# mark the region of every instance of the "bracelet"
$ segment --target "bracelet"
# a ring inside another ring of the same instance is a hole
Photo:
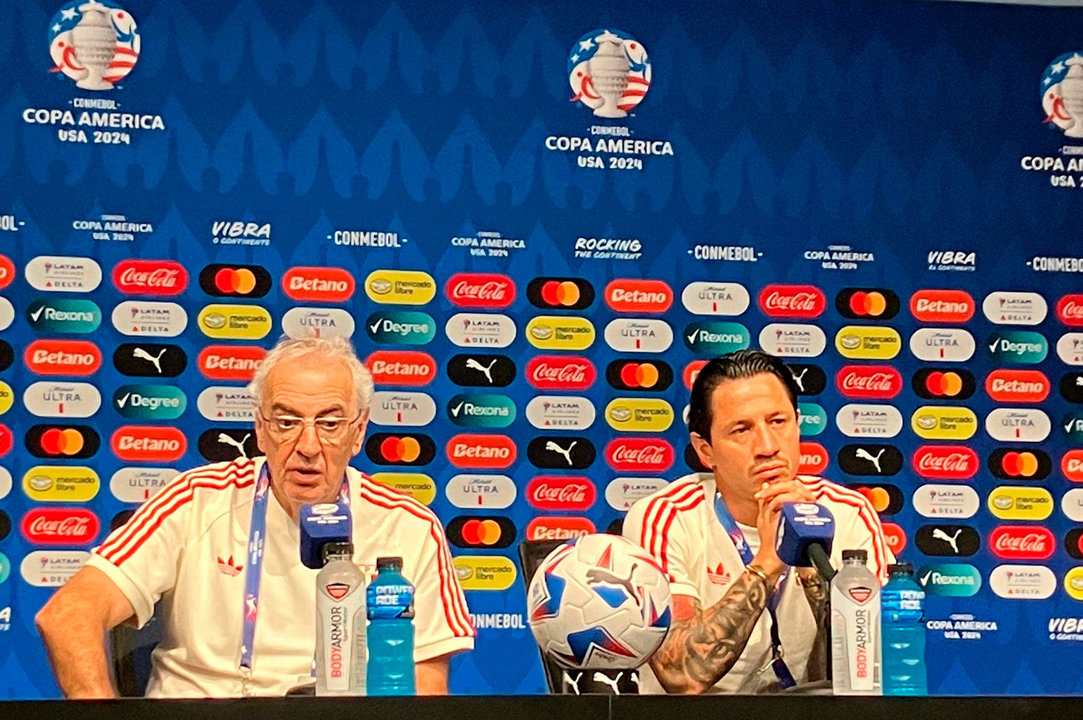
[[[770,587],[772,584],[764,570],[752,564],[745,565],[745,570],[752,574],[760,578]]]

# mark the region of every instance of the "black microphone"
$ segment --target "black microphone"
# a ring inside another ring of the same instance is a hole
[[[823,506],[813,503],[787,503],[782,506],[779,528],[776,539],[776,551],[780,559],[788,565],[799,567],[814,567],[826,583],[830,582],[836,572],[830,563],[830,553],[833,541],[835,523],[832,514]]]

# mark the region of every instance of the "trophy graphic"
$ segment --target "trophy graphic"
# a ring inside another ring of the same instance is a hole
[[[598,49],[589,63],[589,69],[595,90],[602,99],[602,104],[592,110],[595,116],[607,118],[622,118],[627,116],[627,112],[619,107],[622,96],[628,85],[628,77],[630,69],[630,63],[625,53],[622,39],[611,32],[607,31],[597,37]]]
[[[1063,108],[1071,118],[1073,122],[1070,126],[1064,129],[1064,133],[1067,137],[1078,138],[1083,138],[1083,58],[1077,53],[1065,63],[1070,68],[1060,83],[1060,94],[1063,101]]]
[[[103,78],[116,52],[117,37],[111,21],[108,8],[95,0],[80,5],[81,19],[71,32],[76,61],[86,70],[86,75],[76,83],[79,88],[90,90],[107,90],[113,88],[113,84]]]

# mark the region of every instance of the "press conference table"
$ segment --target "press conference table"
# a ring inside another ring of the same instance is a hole
[[[54,701],[0,702],[0,718],[31,720],[319,720],[538,720],[777,720],[781,718],[805,718],[819,720],[1043,720],[1076,717],[1083,708],[1083,698],[844,698],[801,696],[618,697],[593,695],[589,696],[473,696],[438,698],[288,698],[281,699],[156,701],[140,699],[76,702]]]

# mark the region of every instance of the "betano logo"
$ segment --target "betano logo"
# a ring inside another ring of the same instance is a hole
[[[896,330],[890,327],[882,326],[845,326],[838,331],[835,338],[835,347],[841,356],[852,359],[891,359],[898,355],[901,349],[901,338]]]
[[[286,271],[282,278],[282,289],[285,295],[294,301],[307,302],[340,303],[348,301],[355,292],[355,282],[353,276],[344,269],[328,267],[294,267]]]
[[[800,442],[799,474],[819,475],[828,467],[830,458],[829,453],[823,445],[815,442]]]
[[[511,438],[500,435],[478,435],[460,434],[451,438],[446,447],[446,455],[451,464],[459,468],[484,469],[504,469],[514,464],[517,456],[517,447]]]
[[[251,380],[256,370],[268,351],[258,346],[212,345],[204,348],[200,353],[198,359],[198,366],[201,373],[210,380],[225,381],[247,382]]]
[[[268,311],[262,307],[251,305],[236,305],[212,304],[203,308],[198,315],[198,325],[203,334],[213,339],[260,339],[266,336],[272,328],[272,319]]]
[[[12,260],[8,256],[0,255],[0,290],[4,289],[11,285],[16,276],[16,269]]]
[[[916,292],[911,297],[909,303],[911,314],[920,322],[942,324],[961,324],[971,320],[976,310],[976,304],[972,296],[962,290],[924,289]]]
[[[587,281],[580,278],[566,278],[541,277],[533,279],[528,285],[527,290],[528,299],[534,306],[544,309],[579,310],[585,309],[593,303],[595,295],[594,287]]]
[[[681,298],[683,306],[690,312],[697,315],[732,316],[738,316],[744,313],[750,305],[751,300],[747,289],[738,283],[704,282],[694,282],[687,285],[682,292]]]
[[[656,398],[616,398],[609,403],[605,410],[605,418],[610,427],[621,432],[665,432],[672,425],[675,414],[671,405],[664,400]]]
[[[372,373],[375,385],[416,386],[426,386],[435,379],[437,370],[435,362],[432,357],[425,353],[417,351],[376,351],[368,356],[366,363]]]
[[[272,286],[271,276],[265,268],[253,265],[231,265],[213,264],[206,267],[200,272],[199,279],[200,286],[206,294],[216,297],[251,298],[259,298],[267,294]]]
[[[24,361],[29,370],[39,375],[89,376],[97,372],[102,362],[102,354],[96,345],[88,341],[44,340],[34,340],[24,351]]]
[[[132,462],[173,462],[180,459],[187,450],[187,441],[184,434],[179,429],[171,427],[136,426],[123,426],[115,431],[111,438],[111,446],[114,454],[122,460]]]
[[[660,353],[668,350],[673,341],[673,330],[665,321],[656,319],[620,318],[609,322],[604,331],[604,338],[610,348],[618,352],[643,353]]]
[[[966,362],[973,356],[976,349],[976,343],[973,336],[966,330],[959,328],[946,328],[942,329],[928,328],[920,328],[910,338],[909,345],[911,352],[917,359],[929,362]]]
[[[905,531],[897,524],[884,522],[882,525],[885,541],[888,547],[897,558],[907,545],[907,537]]]
[[[614,312],[627,313],[659,314],[666,312],[673,305],[674,295],[672,290],[665,282],[657,280],[618,279],[610,282],[606,287],[604,293],[605,302]]]
[[[998,518],[1010,520],[1044,520],[1050,516],[1054,507],[1053,499],[1048,490],[1038,487],[1008,486],[1001,486],[994,489],[988,496],[987,505],[990,512]]]
[[[826,299],[823,292],[819,288],[809,285],[784,285],[774,284],[765,286],[758,297],[759,306],[764,314],[773,317],[812,319],[821,316],[826,308]]]
[[[503,309],[512,305],[516,297],[516,286],[511,277],[503,274],[463,273],[456,273],[449,278],[445,285],[445,294],[452,303],[459,307],[493,309]]]
[[[1077,483],[1083,483],[1083,449],[1070,449],[1062,456],[1061,463],[1061,472],[1067,480]]]
[[[893,318],[899,313],[900,303],[898,296],[891,290],[884,288],[846,288],[838,293],[835,300],[836,309],[843,317],[854,319],[864,319],[868,318],[885,320]]]
[[[430,505],[436,496],[436,486],[432,478],[427,475],[419,473],[391,473],[383,472],[370,475],[373,481],[410,495],[423,504]]]
[[[1048,397],[1051,389],[1050,381],[1042,372],[1035,370],[1018,370],[998,369],[991,372],[987,377],[985,383],[985,389],[988,395],[995,401],[1005,403],[1040,403]]]
[[[508,558],[500,556],[473,556],[463,555],[453,559],[456,576],[463,590],[496,591],[508,590],[514,583],[518,574],[515,565]]]
[[[576,539],[596,532],[595,526],[589,519],[581,517],[535,517],[528,525],[525,532],[527,541],[562,540]]]
[[[27,307],[26,317],[32,329],[44,333],[70,333],[85,334],[94,332],[101,325],[102,315],[100,309],[93,301],[84,299],[43,298],[34,301]]]
[[[965,407],[939,406],[922,406],[915,410],[911,418],[911,428],[915,434],[924,439],[947,440],[964,440],[973,436],[977,430],[977,417],[973,411]]]
[[[118,263],[112,270],[112,281],[116,288],[125,295],[145,295],[171,297],[181,294],[188,286],[188,274],[184,266],[174,260],[158,260],[130,259]]]
[[[537,316],[528,321],[524,335],[532,346],[545,350],[568,350],[572,351],[585,350],[593,344],[596,338],[596,331],[592,323],[584,317],[572,316]]]
[[[424,305],[432,301],[436,293],[436,282],[429,274],[419,271],[407,271],[382,269],[371,272],[366,278],[364,285],[366,294],[370,300],[382,304]]]
[[[101,486],[100,478],[94,470],[88,467],[66,466],[50,466],[43,465],[30,468],[24,475],[22,482],[23,491],[31,500],[39,502],[68,502],[75,503],[88,502],[98,494]]]

